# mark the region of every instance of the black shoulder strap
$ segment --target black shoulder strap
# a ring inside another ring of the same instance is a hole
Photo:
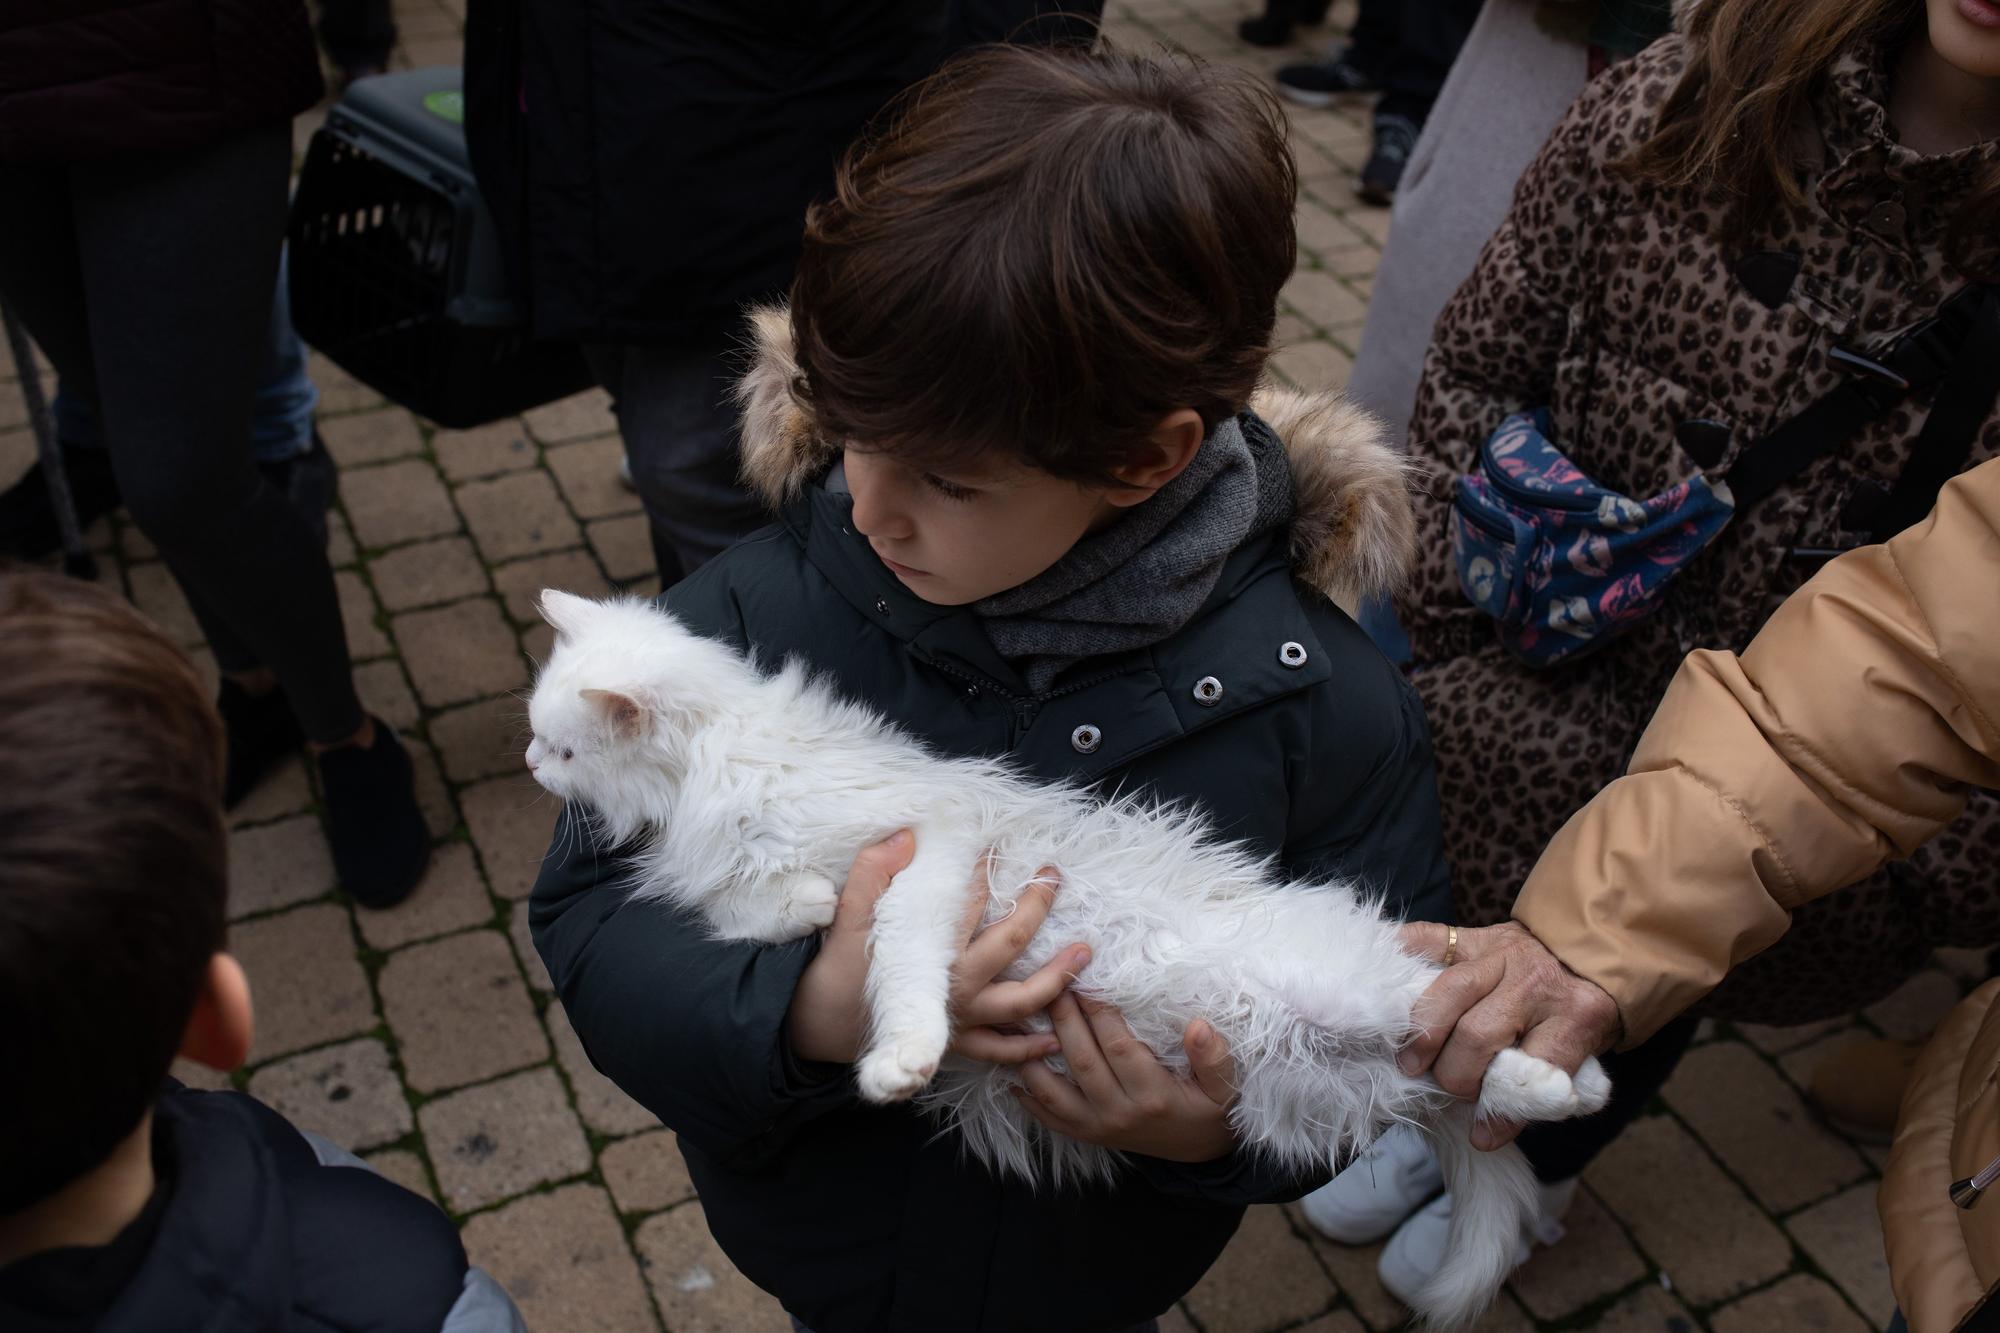
[[[1935,504],[1942,487],[1963,469],[1972,448],[2000,396],[2000,287],[1984,286],[1982,302],[1953,366],[1940,387],[1908,461],[1872,529],[1873,540],[1883,542],[1922,520]]]
[[[1906,333],[1876,360],[1836,346],[1828,357],[1850,377],[1741,454],[1724,477],[1739,514],[1764,499],[1820,458],[1844,447],[1868,423],[1907,397],[1941,381],[1956,362],[1983,305],[1986,288],[1970,284],[1953,295],[1933,316]]]

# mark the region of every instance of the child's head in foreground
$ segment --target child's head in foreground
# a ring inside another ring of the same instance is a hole
[[[208,692],[185,655],[125,602],[100,588],[45,573],[0,569],[0,874],[0,1069],[0,1218],[37,1204],[102,1164],[141,1128],[177,1052],[222,1068],[240,1063],[249,1039],[248,994],[240,969],[224,954],[226,842],[220,804],[223,738]]]
[[[1293,271],[1296,182],[1281,110],[1257,81],[1240,72],[1177,59],[1002,46],[973,52],[903,96],[884,130],[857,145],[839,169],[835,198],[811,211],[791,300],[799,389],[823,437],[843,446],[856,527],[909,590],[935,604],[967,604],[1026,582],[1183,471],[1208,432],[1243,408],[1265,368],[1280,289]]]

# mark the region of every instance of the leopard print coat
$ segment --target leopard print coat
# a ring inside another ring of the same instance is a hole
[[[1741,516],[1678,578],[1661,613],[1624,638],[1577,664],[1537,671],[1509,657],[1458,586],[1448,536],[1450,478],[1473,467],[1477,446],[1514,410],[1549,406],[1557,444],[1587,473],[1627,495],[1644,498],[1705,469],[1725,475],[1736,455],[1840,383],[1829,349],[1880,350],[1967,281],[1942,255],[1942,238],[1955,203],[2000,162],[2000,142],[1926,158],[1895,143],[1883,107],[1888,53],[1858,50],[1840,60],[1814,101],[1820,164],[1806,179],[1811,205],[1733,253],[1712,238],[1721,206],[1714,196],[1635,185],[1608,169],[1646,137],[1687,62],[1683,38],[1669,36],[1591,83],[1520,181],[1510,214],[1438,321],[1410,427],[1411,451],[1438,473],[1421,507],[1419,572],[1401,610],[1414,647],[1413,673],[1435,731],[1447,841],[1462,920],[1481,925],[1503,918],[1540,851],[1570,814],[1619,774],[1680,659],[1694,647],[1742,648],[1774,607],[1815,569],[1792,552],[1863,544],[1862,516],[1899,476],[1929,406],[1923,397],[1874,420],[1852,443]],[[2000,817],[1990,793],[1915,860],[1800,914],[1787,941],[1717,994],[1713,1011],[1786,1023],[1849,1010],[1888,991],[1940,944],[2000,943]],[[2000,412],[1986,419],[1970,462],[2000,454]],[[1767,275],[1790,267],[1798,265],[1788,290]],[[1681,430],[1704,419],[1730,430]],[[1967,594],[1993,597],[1990,579]]]

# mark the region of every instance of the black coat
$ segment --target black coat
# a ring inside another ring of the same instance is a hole
[[[11,0],[0,7],[0,163],[71,162],[126,152],[176,152],[201,147],[230,133],[288,119],[318,101],[324,90],[302,0],[96,0]]]
[[[915,0],[677,0],[473,0],[468,11],[466,50],[467,131],[475,169],[529,298],[534,331],[540,337],[593,342],[669,342],[710,333],[732,319],[739,304],[788,289],[808,203],[830,190],[836,158],[887,99],[935,66],[944,36],[939,6]]]
[[[0,1327],[23,1330],[92,1328],[97,1333],[367,1329],[387,1333],[492,1333],[514,1327],[512,1313],[490,1285],[468,1295],[468,1262],[455,1227],[436,1206],[360,1165],[323,1165],[315,1146],[280,1116],[244,1094],[197,1092],[175,1087],[156,1104],[153,1144],[160,1189],[136,1229],[105,1250],[55,1251],[0,1270]],[[49,1310],[50,1292],[84,1295],[101,1313],[68,1319]],[[13,1303],[26,1288],[42,1294],[33,1304]]]
[[[1240,1156],[1195,1168],[1142,1159],[1117,1188],[1038,1195],[969,1164],[914,1111],[859,1103],[845,1067],[809,1066],[791,1057],[781,1034],[793,989],[817,941],[774,946],[713,942],[693,919],[661,905],[626,902],[618,860],[588,850],[565,816],[531,900],[531,930],[573,1024],[595,1064],[676,1131],[714,1235],[737,1266],[819,1333],[871,1330],[1111,1330],[1157,1315],[1192,1286],[1231,1237],[1245,1204],[1294,1198],[1323,1181],[1275,1174]],[[1412,691],[1346,614],[1295,579],[1282,533],[1253,541],[1233,556],[1207,605],[1184,630],[1148,651],[1090,662],[1070,673],[1071,691],[1034,699],[968,610],[930,606],[904,590],[847,524],[848,498],[806,484],[776,526],[743,541],[663,597],[691,628],[772,659],[796,655],[942,753],[1008,756],[1025,772],[1189,799],[1205,807],[1223,833],[1276,856],[1290,875],[1359,877],[1428,917],[1448,904],[1427,731]],[[753,469],[790,449],[753,409],[744,427]],[[1197,704],[1192,686],[1209,674],[1225,683],[1219,704]],[[1087,722],[1103,734],[1094,754],[1079,753],[1071,733]],[[1289,641],[1306,647],[1306,664],[1288,668],[1278,652]]]

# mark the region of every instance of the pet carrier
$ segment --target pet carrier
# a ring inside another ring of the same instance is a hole
[[[351,86],[313,137],[293,200],[290,229],[293,316],[301,336],[356,378],[444,427],[465,428],[503,417],[586,388],[591,378],[575,345],[532,341],[522,307],[512,298],[495,225],[476,188],[464,140],[461,70],[451,66],[364,78]]]

